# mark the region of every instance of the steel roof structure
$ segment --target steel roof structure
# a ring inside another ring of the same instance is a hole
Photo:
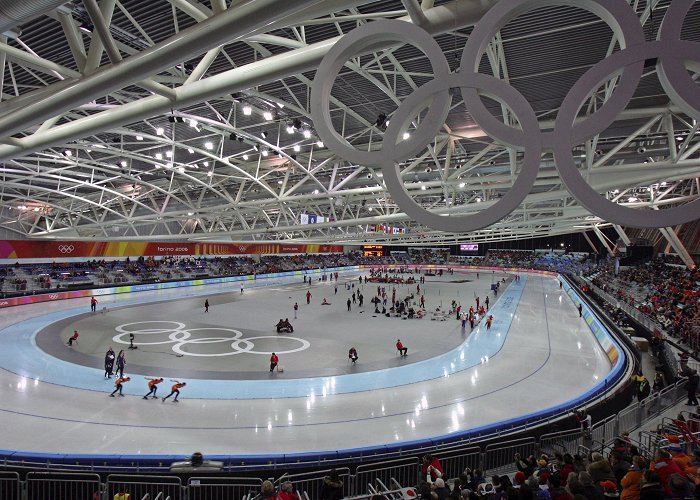
[[[433,35],[453,72],[459,70],[461,53],[475,26],[498,0],[184,0],[78,0],[68,3],[54,0],[0,1],[0,93],[0,224],[5,238],[128,239],[215,241],[295,241],[313,243],[361,243],[440,244],[513,239],[584,231],[609,223],[586,210],[565,188],[549,151],[542,155],[535,184],[523,203],[497,224],[469,233],[441,232],[422,225],[404,213],[387,190],[380,167],[345,160],[323,144],[311,114],[310,95],[318,64],[338,40],[359,27],[384,18],[419,24]],[[698,120],[671,102],[659,78],[656,60],[649,60],[630,103],[605,130],[573,147],[578,169],[586,182],[607,199],[641,210],[666,209],[700,198],[700,138]],[[478,71],[506,81],[530,102],[542,131],[550,130],[569,90],[590,68],[621,48],[615,32],[603,19],[569,1],[559,1],[522,13],[509,21],[490,39]],[[399,165],[402,180],[412,199],[428,210],[447,215],[473,214],[504,197],[518,174],[523,153],[488,137],[466,108],[459,91],[450,91],[449,114],[432,142]],[[359,150],[375,150],[398,105],[433,77],[433,62],[418,47],[390,42],[349,59],[333,84],[330,114],[335,129]],[[670,0],[629,0],[647,40],[655,40]],[[581,116],[596,112],[610,97],[618,82],[615,74],[592,91]],[[700,43],[700,2],[694,2],[683,24],[681,39]],[[518,120],[503,102],[484,96],[483,102],[495,117],[516,127]],[[321,224],[302,224],[303,214],[323,217]]]

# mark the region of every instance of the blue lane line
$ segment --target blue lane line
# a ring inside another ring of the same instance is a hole
[[[362,392],[401,386],[449,376],[477,365],[498,353],[505,342],[513,317],[527,280],[523,275],[520,282],[512,282],[488,312],[494,316],[492,329],[487,331],[484,322],[480,323],[460,346],[434,358],[397,367],[368,372],[335,376],[297,379],[245,380],[212,380],[196,379],[188,380],[187,388],[183,392],[183,397],[201,399],[265,399],[316,396]],[[113,382],[103,379],[103,368],[91,368],[70,363],[53,357],[42,351],[36,345],[35,339],[37,332],[54,322],[86,311],[83,307],[29,319],[0,331],[5,348],[0,351],[0,367],[30,379],[39,379],[50,383],[54,380],[60,381],[60,385],[81,389],[103,392],[111,390]],[[142,395],[142,388],[126,384],[123,391],[127,394]],[[156,298],[148,300],[140,299],[122,304],[129,305],[164,300]]]

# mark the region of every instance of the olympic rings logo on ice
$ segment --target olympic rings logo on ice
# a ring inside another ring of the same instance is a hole
[[[286,350],[274,350],[278,354],[287,354],[301,351],[310,348],[310,343],[303,339],[286,336],[262,336],[242,338],[243,334],[239,331],[233,329],[213,327],[187,328],[184,323],[172,321],[142,321],[119,325],[114,329],[120,334],[113,336],[113,341],[122,344],[129,344],[129,334],[135,334],[135,344],[140,346],[174,344],[171,348],[176,354],[200,357],[217,357],[228,356],[245,353],[254,354],[270,355],[272,351],[259,351],[255,350],[254,340],[267,339],[281,339],[293,341],[301,345],[297,348]],[[216,353],[201,353],[189,352],[183,348],[189,345],[197,345],[220,344],[229,344],[232,350]],[[216,332],[221,336],[212,337],[192,338],[195,332]],[[167,339],[148,341],[143,337],[165,335]]]
[[[73,245],[59,245],[58,248],[59,252],[64,253],[62,254],[72,253],[74,250],[75,249]]]
[[[543,6],[573,4],[565,0],[501,0],[478,22],[465,45],[458,73],[450,73],[448,64],[437,42],[423,29],[410,23],[396,20],[378,20],[353,30],[332,47],[317,69],[311,92],[311,113],[317,133],[328,148],[347,160],[358,164],[381,167],[386,186],[395,201],[408,216],[431,228],[453,232],[468,232],[491,225],[507,216],[524,201],[536,179],[543,150],[552,150],[559,175],[570,193],[589,211],[609,222],[636,227],[668,227],[700,218],[700,200],[662,210],[642,210],[625,207],[608,200],[588,185],[578,171],[571,149],[608,128],[629,103],[643,74],[645,59],[658,58],[657,73],[665,91],[682,110],[696,120],[700,120],[700,91],[687,70],[700,71],[700,44],[679,39],[683,22],[695,0],[674,0],[669,6],[655,41],[645,42],[642,24],[626,0],[577,0],[576,6],[596,14],[610,26],[621,49],[590,68],[572,87],[561,105],[552,131],[541,132],[533,107],[514,87],[495,77],[478,73],[478,67],[490,41],[502,27],[517,16]],[[431,143],[443,125],[451,104],[449,90],[459,87],[465,104],[474,119],[486,133],[500,143],[525,152],[521,170],[509,192],[496,202],[473,215],[444,217],[424,209],[410,197],[400,177],[399,163],[418,153]],[[330,116],[330,96],[334,81],[345,62],[383,42],[401,42],[413,45],[423,52],[432,66],[434,79],[418,88],[403,101],[392,116],[383,138],[381,149],[366,151],[357,150],[335,131]],[[578,112],[595,89],[615,75],[620,77],[608,100],[592,114],[577,122]],[[496,119],[487,109],[480,98],[483,94],[508,106],[520,124],[518,129]],[[412,119],[429,104],[425,115],[407,140],[400,140]]]

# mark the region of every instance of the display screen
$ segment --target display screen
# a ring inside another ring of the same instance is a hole
[[[460,251],[463,252],[478,252],[478,244],[460,244]]]

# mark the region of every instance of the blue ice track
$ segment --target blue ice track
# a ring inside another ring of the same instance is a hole
[[[460,346],[434,358],[402,366],[367,372],[334,376],[294,379],[238,380],[188,379],[186,395],[189,399],[211,399],[228,400],[251,399],[295,398],[363,392],[412,384],[449,376],[483,363],[500,351],[506,339],[527,279],[524,275],[520,281],[511,283],[487,312],[495,317],[490,331],[482,320]],[[104,380],[104,368],[91,368],[61,360],[50,355],[38,348],[35,339],[38,332],[53,323],[85,312],[85,308],[81,307],[28,319],[0,331],[5,347],[0,353],[0,367],[6,370],[31,380],[38,380],[78,389],[104,392],[113,390],[112,380]],[[149,300],[136,300],[122,303],[119,307],[163,300],[158,298]],[[142,395],[142,389],[134,390],[125,385],[124,394]],[[266,286],[278,286],[283,283],[277,281]],[[151,375],[147,373],[135,373],[131,375]]]

